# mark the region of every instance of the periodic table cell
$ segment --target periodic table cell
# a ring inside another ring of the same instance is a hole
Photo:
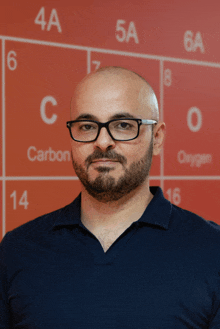
[[[160,102],[160,87],[159,89],[160,83],[159,72],[160,68],[159,65],[159,61],[143,59],[141,58],[133,58],[133,57],[105,54],[96,53],[92,52],[91,55],[91,72],[95,72],[97,68],[107,66],[118,66],[126,68],[133,71],[142,76],[148,81],[154,90],[157,96],[159,104]],[[151,175],[160,175],[160,156],[157,156],[153,158],[151,171]]]
[[[6,156],[7,170],[6,172],[8,176],[51,175],[72,175],[73,171],[71,163],[70,146],[70,138],[69,133],[66,127],[66,123],[69,119],[70,100],[76,85],[86,74],[87,70],[86,63],[86,52],[75,50],[43,46],[21,43],[7,42],[6,47],[6,55],[9,59],[6,69],[6,137],[7,143]]]
[[[166,180],[164,183],[164,194],[166,198],[176,205],[182,208],[193,212],[203,217],[204,219],[216,222],[218,224],[220,224],[219,211],[219,203],[220,187],[219,180],[189,180]]]
[[[73,201],[81,191],[80,180],[58,181],[7,181],[6,186],[6,232],[11,230],[37,217],[63,207]]]
[[[220,152],[218,146],[220,144],[219,123],[219,113],[220,95],[219,91],[220,81],[220,73],[219,69],[194,65],[171,63],[165,63],[164,68],[164,96],[164,120],[167,125],[167,129],[164,156],[164,171],[165,175],[219,175]]]

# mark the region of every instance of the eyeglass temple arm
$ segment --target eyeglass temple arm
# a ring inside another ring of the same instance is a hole
[[[155,124],[158,122],[155,120],[150,120],[152,119],[146,120],[148,119],[144,120],[142,118],[141,122],[142,120],[142,124],[153,125],[151,124]]]

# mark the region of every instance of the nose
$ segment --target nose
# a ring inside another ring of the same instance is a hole
[[[113,149],[115,146],[115,141],[112,139],[107,130],[105,127],[102,127],[100,131],[99,135],[97,139],[94,143],[95,148],[98,148],[104,151],[108,149]]]

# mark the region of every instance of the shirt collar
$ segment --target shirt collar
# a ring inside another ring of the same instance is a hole
[[[164,196],[161,188],[160,187],[152,186],[154,187],[150,187],[150,191],[154,196],[151,201],[148,205],[143,214],[137,222],[140,222],[157,226],[159,226],[165,229],[168,229],[172,211],[172,205]]]
[[[150,187],[150,191],[154,196],[153,198],[145,210],[143,214],[137,222],[140,223],[144,223],[161,227],[165,229],[168,229],[169,224],[172,211],[172,205],[169,201],[164,198],[162,190],[160,187]],[[53,228],[68,226],[75,226],[73,225],[83,226],[80,219],[81,203],[81,194],[79,194],[77,198],[69,205],[63,208],[58,211],[58,216],[54,224],[53,223]]]
[[[54,223],[53,225],[53,229],[56,228],[68,226],[80,225],[81,223],[80,216],[81,218],[81,192],[72,203],[63,208],[62,208],[58,211],[57,218]]]

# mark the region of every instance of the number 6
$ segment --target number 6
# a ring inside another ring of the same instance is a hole
[[[16,52],[12,50],[10,51],[9,52],[7,56],[7,64],[9,69],[13,71],[14,70],[17,68],[17,62],[16,58],[15,58],[17,54],[16,53]]]

